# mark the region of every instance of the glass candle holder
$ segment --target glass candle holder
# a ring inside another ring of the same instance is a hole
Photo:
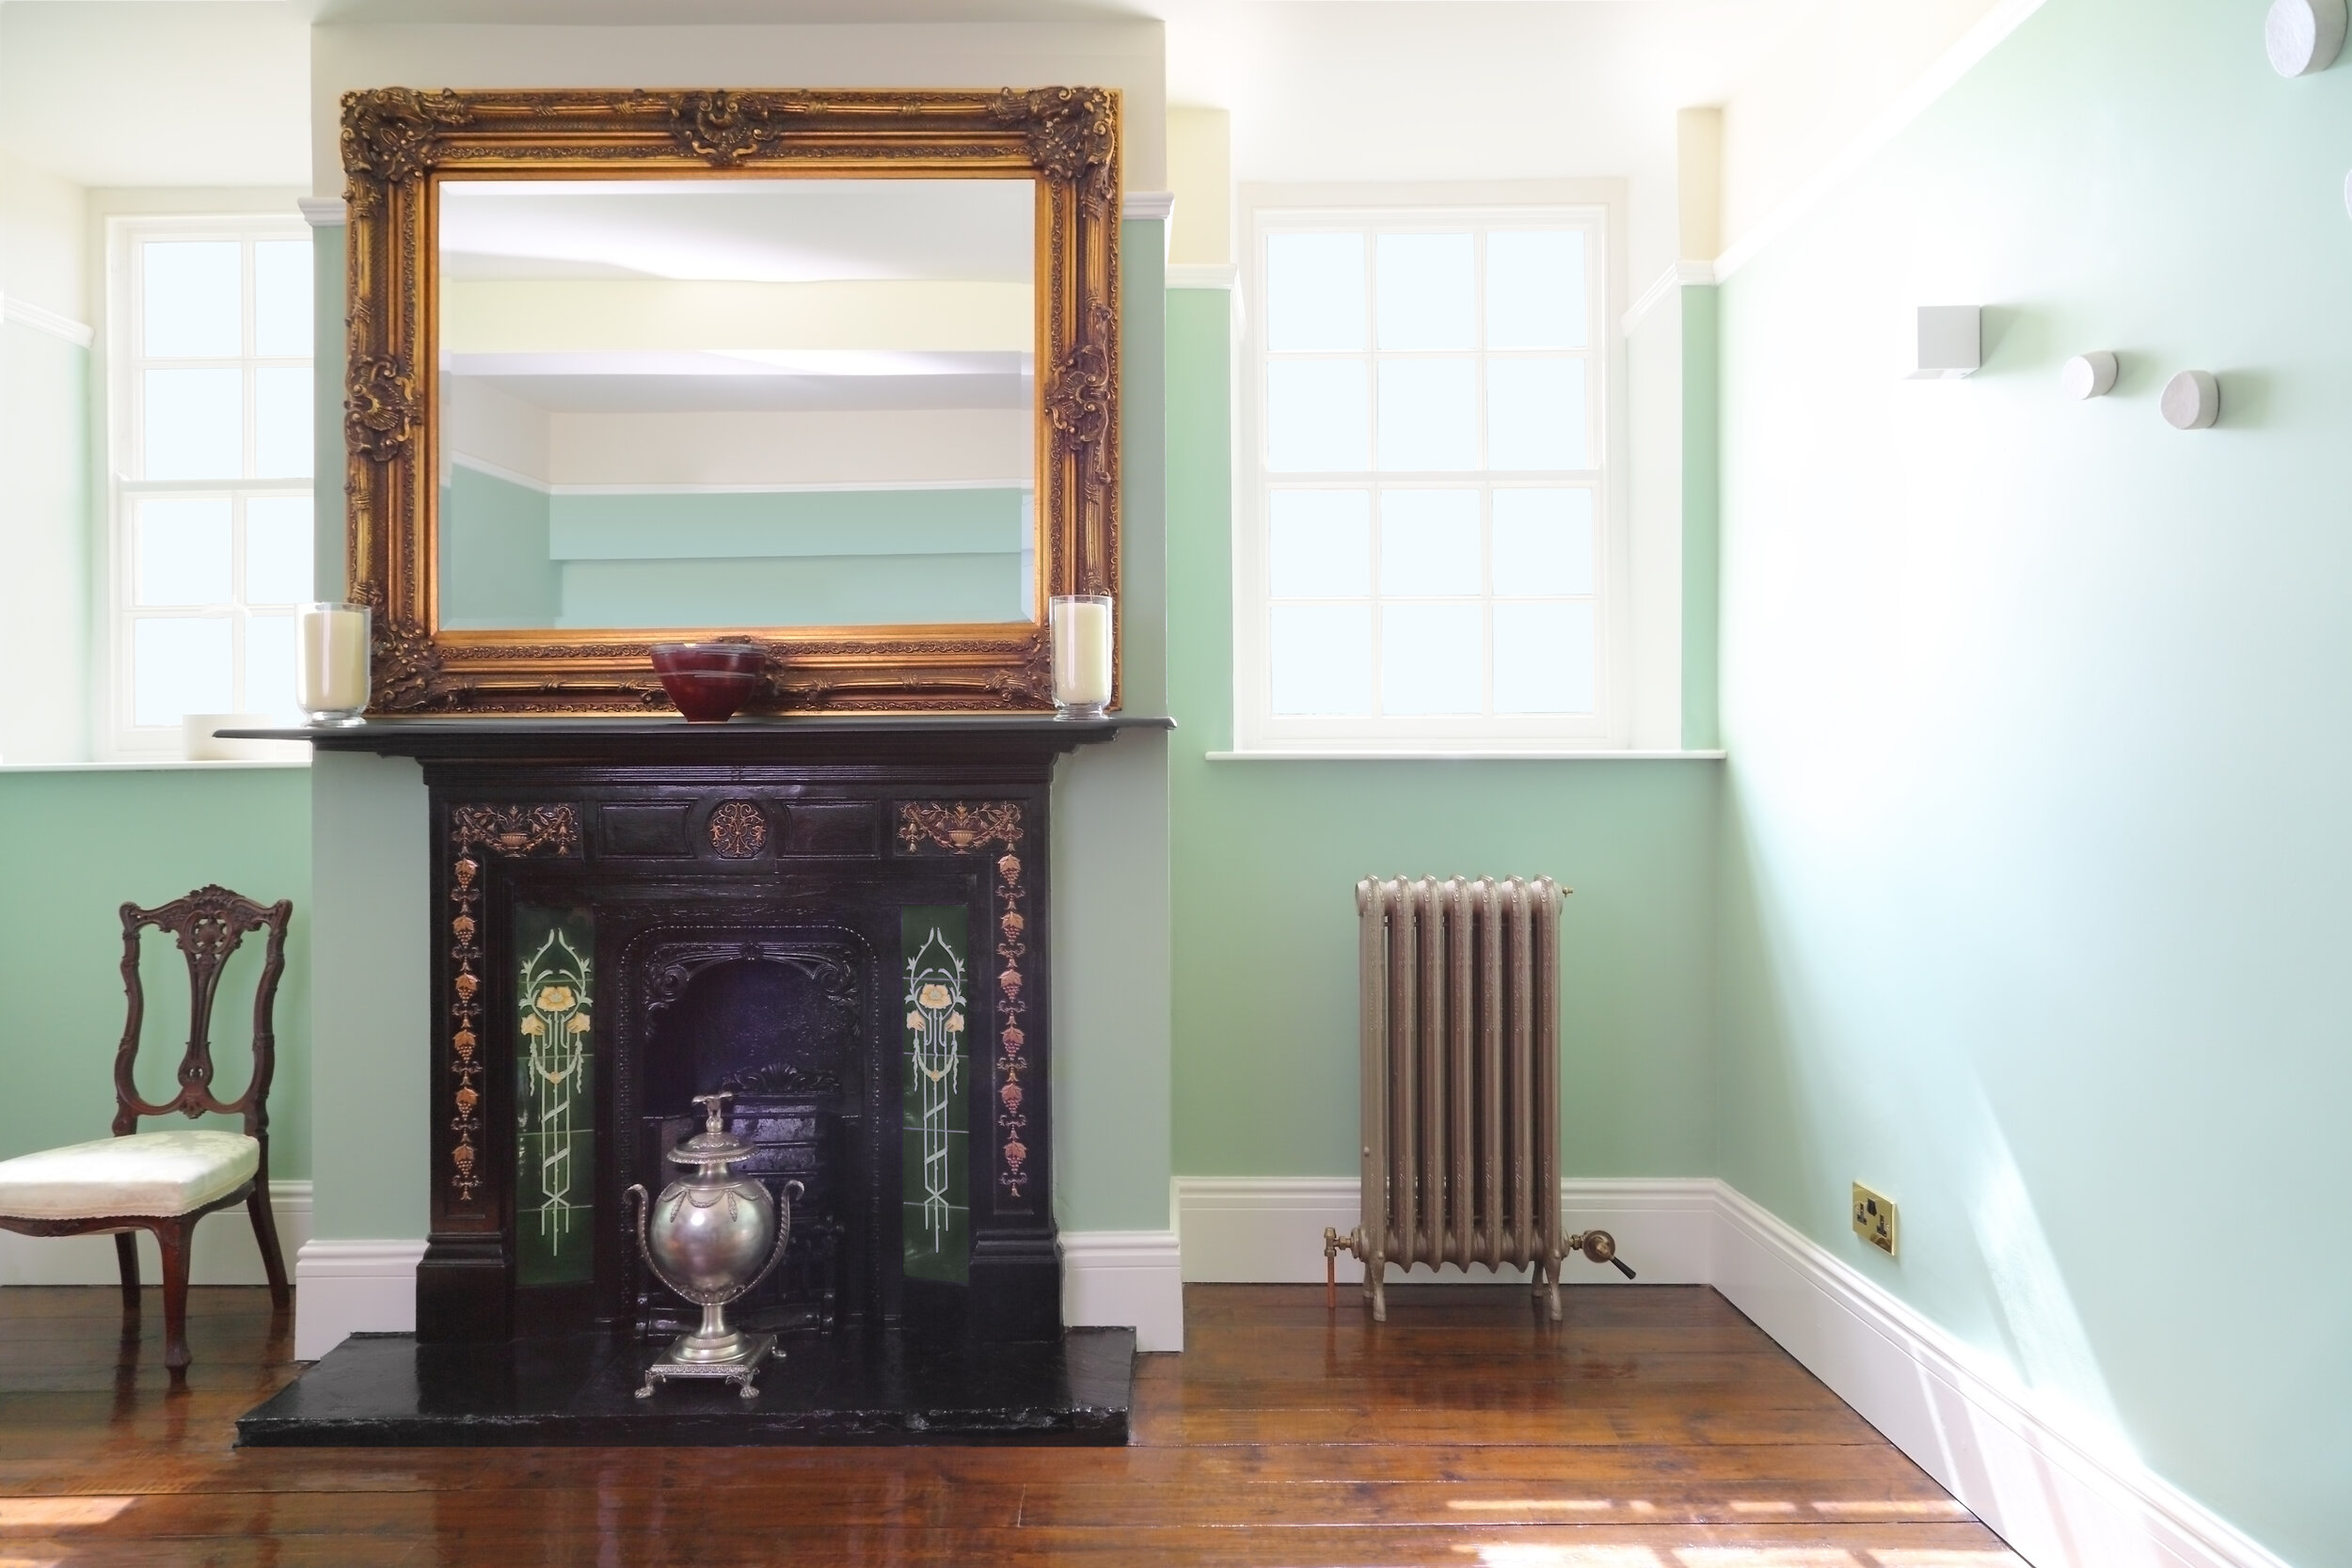
[[[1055,595],[1049,607],[1053,690],[1058,720],[1074,721],[1103,718],[1112,695],[1114,679],[1113,601],[1108,595]]]
[[[297,611],[297,705],[314,726],[348,726],[362,722],[370,695],[371,610],[364,606],[343,603],[314,603],[304,606]]]

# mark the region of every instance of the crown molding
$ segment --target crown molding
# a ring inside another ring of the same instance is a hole
[[[1677,261],[1665,270],[1621,317],[1622,333],[1629,337],[1647,316],[1680,287],[1710,286],[1718,281],[1715,265],[1712,261],[1686,260]]]
[[[1141,220],[1167,221],[1171,217],[1175,198],[1173,191],[1133,191],[1123,194],[1121,218],[1130,221]]]
[[[83,348],[88,348],[94,341],[94,330],[92,326],[26,301],[0,294],[0,318],[64,341]]]
[[[1234,290],[1238,285],[1238,266],[1230,262],[1170,262],[1166,269],[1165,287],[1172,289]]]
[[[297,198],[297,206],[307,224],[313,229],[345,226],[348,221],[348,203],[342,198]]]

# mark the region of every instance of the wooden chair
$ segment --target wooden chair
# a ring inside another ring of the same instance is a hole
[[[163,1259],[167,1365],[177,1377],[190,1362],[185,1325],[191,1239],[198,1219],[243,1201],[248,1210],[277,1309],[288,1307],[291,1296],[269,1201],[266,1099],[274,1069],[273,1011],[292,904],[285,899],[266,908],[215,884],[152,910],[126,903],[120,909],[124,946],[120,968],[128,1003],[128,1022],[115,1059],[116,1113],[112,1137],[0,1161],[0,1227],[36,1237],[114,1233],[126,1315],[141,1307],[135,1230],[153,1232]],[[179,1095],[164,1104],[151,1104],[140,1099],[134,1073],[146,1006],[139,974],[142,929],[151,926],[174,935],[188,965],[191,1029],[178,1071]],[[210,1031],[216,990],[225,965],[249,931],[269,933],[254,1002],[251,1081],[239,1100],[224,1103],[214,1096]],[[243,1133],[210,1129],[138,1133],[138,1120],[175,1113],[193,1119],[209,1113],[242,1116]]]

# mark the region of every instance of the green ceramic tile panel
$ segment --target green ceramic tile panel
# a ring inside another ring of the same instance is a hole
[[[961,1285],[968,1282],[970,1237],[969,1153],[970,1100],[975,1089],[969,1049],[969,910],[960,905],[907,907],[901,910],[901,1000],[904,1009],[901,1069],[902,1119],[902,1236],[906,1277]]]
[[[524,903],[515,910],[516,1116],[516,1213],[518,1283],[527,1286],[582,1284],[593,1277],[596,1082],[595,929],[590,911]]]

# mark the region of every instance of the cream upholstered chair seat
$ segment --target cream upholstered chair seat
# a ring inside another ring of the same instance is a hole
[[[119,1215],[170,1216],[189,1213],[230,1194],[257,1175],[262,1147],[254,1137],[231,1132],[186,1130],[108,1137],[0,1161],[0,1214],[37,1220],[90,1219]]]

